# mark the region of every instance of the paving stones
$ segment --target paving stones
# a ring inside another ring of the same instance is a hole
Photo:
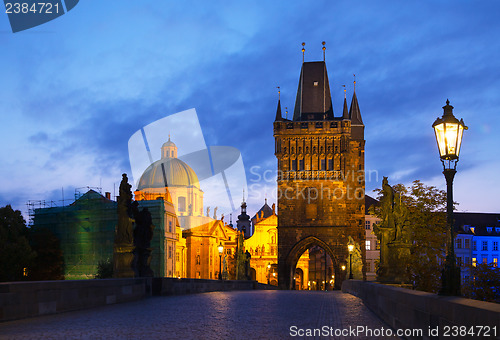
[[[296,338],[319,339],[368,339],[375,338],[365,336],[351,337],[347,333],[335,335],[340,330],[362,326],[372,329],[387,329],[386,325],[365,307],[359,298],[337,291],[330,292],[304,291],[231,291],[167,297],[153,297],[134,302],[105,306],[92,309],[0,323],[0,339],[170,339],[279,339]],[[290,336],[296,334],[307,334],[308,330],[313,333],[315,328],[323,331],[315,336]],[[389,337],[378,337],[385,340]]]

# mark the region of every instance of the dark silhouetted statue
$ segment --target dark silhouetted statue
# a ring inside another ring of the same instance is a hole
[[[131,186],[128,182],[127,174],[123,174],[119,189],[119,195],[117,199],[117,204],[118,222],[115,230],[114,251],[113,261],[114,265],[114,277],[121,278],[134,277],[134,273],[132,269],[133,249],[133,230],[132,207],[132,199]]]
[[[144,208],[139,212],[137,201],[132,204],[132,210],[135,220],[135,226],[133,234],[134,244],[135,248],[133,252],[134,254],[133,266],[136,277],[153,277],[154,273],[150,267],[151,255],[151,249],[150,245],[153,237],[153,231],[154,227],[152,221],[151,213],[149,212],[148,208]]]

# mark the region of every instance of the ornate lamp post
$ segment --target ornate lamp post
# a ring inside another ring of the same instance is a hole
[[[350,271],[349,278],[350,280],[353,279],[352,268],[352,253],[354,249],[354,244],[351,239],[348,244],[348,248],[350,259]]]
[[[222,255],[224,247],[222,244],[222,242],[221,241],[218,247],[218,250],[220,259],[219,264],[220,269],[219,270],[219,275],[218,279],[221,280],[222,280]]]
[[[456,173],[456,166],[459,159],[459,155],[463,133],[468,128],[464,123],[462,118],[460,121],[453,115],[453,106],[449,105],[448,99],[444,108],[444,113],[441,118],[437,118],[433,125],[440,155],[440,158],[443,165],[443,173],[445,177],[447,185],[447,225],[449,233],[447,238],[448,248],[444,269],[442,273],[442,286],[439,294],[443,295],[460,296],[460,269],[456,265],[454,250],[453,221],[453,180]]]

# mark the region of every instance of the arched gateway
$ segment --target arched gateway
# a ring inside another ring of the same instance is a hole
[[[364,180],[364,127],[358,105],[355,88],[349,111],[345,97],[342,116],[334,116],[325,61],[321,62],[303,62],[301,71],[293,119],[283,118],[279,100],[274,124],[275,152],[278,162],[278,281],[281,289],[293,289],[293,281],[295,274],[295,267],[299,257],[312,246],[320,246],[331,257],[335,272],[335,285],[338,289],[345,275],[339,267],[347,263],[348,254],[347,245],[350,236],[360,245],[363,261],[365,257]],[[365,277],[365,266],[363,266],[363,277]]]

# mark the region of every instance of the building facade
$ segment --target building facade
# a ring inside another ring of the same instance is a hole
[[[360,245],[365,245],[364,162],[364,128],[355,91],[348,111],[346,97],[342,116],[334,117],[326,66],[324,62],[303,62],[301,70],[293,117],[292,121],[282,117],[280,100],[279,100],[274,125],[275,150],[278,166],[278,267],[280,288],[293,289],[296,265],[303,252],[315,245],[324,249],[332,260],[336,278],[335,284],[339,289],[344,273],[340,270],[348,255],[347,245],[349,236]],[[361,247],[363,262],[365,257],[365,246]]]

